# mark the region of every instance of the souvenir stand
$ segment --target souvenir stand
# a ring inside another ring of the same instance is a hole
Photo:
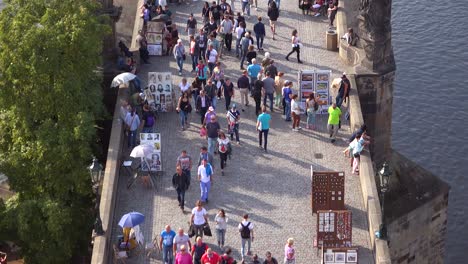
[[[331,70],[300,70],[298,74],[299,85],[299,96],[302,108],[305,108],[305,103],[310,94],[314,92],[314,95],[319,97],[318,102],[320,107],[317,113],[322,114],[326,114],[329,106],[332,102],[329,90],[330,86]]]
[[[312,174],[312,209],[313,213],[317,213],[318,210],[345,210],[344,197],[345,185],[344,176],[344,172],[317,172],[313,171]]]
[[[162,56],[163,50],[163,33],[165,25],[166,24],[162,21],[149,21],[147,22],[146,33],[146,37],[148,44],[148,51],[150,56]]]
[[[174,101],[172,79],[172,74],[169,72],[148,72],[148,87],[144,91],[146,99],[149,105],[151,110],[155,112],[169,112],[174,111]]]

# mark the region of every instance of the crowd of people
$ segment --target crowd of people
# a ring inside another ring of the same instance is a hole
[[[196,178],[200,187],[200,196],[191,212],[188,234],[180,227],[176,233],[168,224],[160,235],[159,245],[163,253],[164,264],[208,264],[238,263],[231,255],[233,250],[225,245],[226,230],[228,219],[225,211],[220,209],[212,221],[215,226],[218,248],[223,249],[223,254],[218,254],[214,248],[210,248],[203,240],[204,235],[210,232],[207,211],[204,206],[209,203],[211,186],[215,177],[215,155],[219,155],[219,167],[221,176],[225,174],[224,170],[232,154],[233,144],[241,145],[240,125],[242,112],[248,111],[249,101],[253,99],[257,118],[255,128],[258,133],[258,144],[263,151],[268,152],[268,136],[272,120],[271,112],[278,111],[283,115],[285,122],[292,122],[291,129],[296,132],[301,130],[301,116],[306,115],[306,129],[317,130],[316,115],[319,110],[319,97],[311,93],[305,103],[301,104],[298,95],[299,90],[294,88],[293,81],[285,79],[284,72],[279,71],[269,52],[264,52],[264,43],[267,33],[266,27],[261,16],[257,16],[250,31],[247,25],[251,6],[257,8],[257,1],[241,0],[241,10],[235,15],[233,1],[229,4],[224,0],[210,3],[205,2],[201,11],[202,23],[197,22],[192,12],[187,18],[185,29],[189,42],[185,43],[179,36],[178,28],[172,22],[172,14],[164,0],[146,2],[142,7],[142,18],[145,22],[145,27],[152,16],[165,15],[167,32],[166,51],[172,54],[177,64],[178,75],[184,75],[176,90],[180,95],[177,101],[176,111],[179,115],[181,132],[187,130],[194,121],[189,117],[193,114],[198,115],[201,126],[200,136],[206,139],[206,145],[201,147],[196,164]],[[137,88],[137,92],[123,108],[129,110],[123,114],[128,133],[128,147],[135,147],[137,138],[137,130],[148,133],[152,132],[155,120],[154,114],[150,111],[143,94]],[[185,192],[189,189],[192,177],[191,173],[194,162],[186,150],[182,150],[177,159],[172,184],[177,193],[178,206],[183,212],[186,205]],[[335,101],[328,109],[329,116],[327,126],[331,143],[335,142],[342,114],[341,105],[348,99],[351,85],[344,72]],[[248,214],[244,214],[238,225],[238,231],[242,241],[240,247],[241,257],[240,262],[244,263],[248,259],[255,263],[261,263],[258,255],[251,252],[251,245],[254,240],[254,223],[250,221]],[[350,156],[354,174],[358,173],[360,152],[370,139],[364,127],[353,135],[348,148],[344,150],[345,156]],[[323,14],[327,9],[332,27],[338,1],[328,1],[316,0],[313,5],[310,0],[300,0],[300,7],[306,11],[312,10],[316,16]],[[281,0],[269,0],[267,12],[271,34],[271,40],[276,41],[276,23],[280,15],[279,8]],[[226,76],[222,57],[231,55],[235,55],[239,60],[241,72],[236,81]],[[291,55],[296,54],[298,63],[303,63],[300,56],[302,44],[298,31],[294,28],[290,37],[291,50],[284,59],[289,60]],[[287,264],[295,263],[294,238],[289,238],[285,244],[283,260]],[[149,63],[144,26],[137,39],[142,63]],[[279,262],[267,251],[263,263],[268,264],[276,264]],[[191,77],[184,71],[184,63],[190,55]],[[356,38],[351,29],[346,37],[349,45]],[[237,91],[240,96],[239,104],[231,102]],[[123,56],[131,56],[126,48],[121,46]],[[227,127],[221,128],[220,119],[227,120]],[[219,103],[224,97],[224,106]],[[193,244],[189,238],[194,237]],[[265,55],[260,59],[260,53]]]

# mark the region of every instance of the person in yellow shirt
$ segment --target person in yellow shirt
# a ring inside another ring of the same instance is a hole
[[[333,103],[328,109],[329,116],[328,121],[327,128],[330,135],[331,141],[333,144],[336,140],[336,136],[338,132],[339,127],[340,117],[342,113],[339,107],[337,107],[336,103]]]
[[[275,105],[276,107],[280,107],[280,105],[282,102],[282,88],[284,87],[284,83],[285,81],[283,77],[284,76],[284,72],[278,72],[278,74],[275,78],[275,94],[276,92],[275,101]]]
[[[134,249],[137,245],[133,228],[127,227],[125,227],[123,228],[124,242],[127,243],[126,248],[128,248],[130,250]]]

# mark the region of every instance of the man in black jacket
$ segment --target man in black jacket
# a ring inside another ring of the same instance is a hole
[[[179,206],[182,211],[184,210],[185,194],[185,192],[188,188],[190,183],[188,178],[185,172],[183,172],[182,168],[179,166],[176,167],[176,172],[173,176],[172,181],[172,183],[177,192],[178,198]]]
[[[205,90],[201,90],[200,93],[201,94],[197,97],[196,104],[196,110],[200,113],[201,117],[201,124],[204,124],[204,121],[205,115],[208,109],[211,105],[211,101],[207,95],[206,96]]]

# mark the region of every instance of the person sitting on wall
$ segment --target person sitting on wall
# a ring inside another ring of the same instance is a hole
[[[354,34],[353,28],[348,28],[348,32],[343,35],[342,39],[346,40],[348,46],[356,46],[357,41],[359,38],[355,32]]]

